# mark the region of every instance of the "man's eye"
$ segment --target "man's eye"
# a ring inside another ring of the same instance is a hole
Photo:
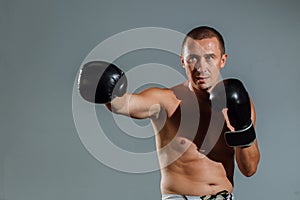
[[[195,63],[199,60],[195,57],[191,57],[189,58],[188,58],[187,62],[190,63]]]
[[[212,60],[213,59],[213,55],[206,55],[205,58],[207,60]]]

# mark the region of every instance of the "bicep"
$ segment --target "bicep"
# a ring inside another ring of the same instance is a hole
[[[158,114],[160,111],[161,107],[161,103],[159,98],[160,94],[158,93],[162,92],[157,90],[151,89],[142,92],[138,94],[133,94],[129,97],[128,102],[128,112],[131,117],[141,119],[151,117]]]

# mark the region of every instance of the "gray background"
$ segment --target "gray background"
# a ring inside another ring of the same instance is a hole
[[[113,170],[99,162],[89,154],[79,139],[72,116],[72,91],[77,71],[82,61],[97,44],[116,33],[134,28],[150,26],[169,28],[185,33],[195,26],[202,25],[210,25],[221,31],[225,38],[229,57],[226,67],[223,71],[223,77],[238,77],[244,81],[255,103],[257,111],[257,131],[262,158],[257,172],[252,178],[245,178],[236,170],[234,193],[238,199],[248,200],[253,199],[300,199],[299,122],[299,103],[300,66],[299,68],[300,2],[296,0],[281,1],[277,0],[261,1],[255,0],[242,2],[237,0],[217,1],[179,1],[175,0],[147,1],[132,0],[127,1],[104,0],[100,1],[92,0],[88,1],[0,0],[0,7],[0,57],[1,72],[0,77],[1,96],[0,105],[1,116],[0,153],[0,199],[15,200],[45,200],[62,199],[66,200],[99,199],[160,199],[159,185],[160,175],[159,171],[142,174],[130,174]],[[156,51],[143,51],[118,60],[125,66],[153,62],[160,62],[168,64],[176,69],[180,69],[179,59],[173,55],[162,56]],[[153,139],[147,145],[141,144],[136,140],[137,151],[144,151],[153,148]],[[112,140],[123,148],[130,145],[123,144],[117,136],[111,136]],[[99,117],[110,114],[101,106],[98,111]],[[113,121],[104,120],[108,126],[113,126]]]

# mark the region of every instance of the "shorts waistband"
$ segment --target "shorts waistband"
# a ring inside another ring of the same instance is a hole
[[[162,200],[234,200],[234,197],[232,193],[228,193],[225,189],[224,191],[218,192],[218,193],[213,195],[197,196],[186,195],[176,194],[163,194],[162,196]]]

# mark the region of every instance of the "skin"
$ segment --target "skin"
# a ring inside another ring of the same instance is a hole
[[[215,194],[220,191],[225,190],[232,193],[233,187],[233,182],[234,158],[242,174],[248,177],[253,175],[256,171],[260,156],[256,139],[251,146],[244,148],[239,147],[233,148],[227,146],[224,140],[224,132],[229,130],[233,131],[235,129],[230,125],[225,108],[222,113],[214,113],[216,111],[211,111],[208,97],[213,86],[219,81],[220,71],[226,64],[227,54],[221,54],[218,41],[215,37],[199,40],[188,39],[183,49],[180,57],[182,66],[185,70],[188,81],[170,89],[152,88],[147,89],[138,94],[132,94],[126,93],[124,96],[116,98],[107,106],[112,112],[140,119],[150,118],[155,131],[158,156],[161,166],[161,193],[166,194],[203,195]],[[192,117],[187,120],[187,125],[180,129],[181,123],[181,114],[183,110],[191,113],[199,106],[200,117],[199,126],[195,131],[191,131],[189,122],[198,118]],[[212,141],[210,147],[202,149],[207,128],[210,123],[209,119],[215,114],[217,121],[224,121],[224,125],[223,129],[219,130],[212,128],[212,132],[208,134],[208,143]],[[254,106],[251,100],[251,117],[254,125],[256,119]],[[188,101],[195,95],[197,104],[193,104]],[[216,133],[220,133],[220,137],[214,138],[212,133]]]

